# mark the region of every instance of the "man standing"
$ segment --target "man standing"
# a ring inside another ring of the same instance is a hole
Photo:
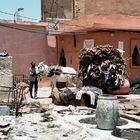
[[[32,99],[33,97],[32,93],[33,91],[33,86],[34,88],[34,98],[37,98],[38,84],[38,78],[36,70],[36,64],[33,62],[31,62],[31,67],[29,69],[30,74],[29,78],[30,84],[30,95]]]
[[[59,60],[59,65],[65,67],[66,67],[66,60],[65,56],[64,49],[62,48]]]

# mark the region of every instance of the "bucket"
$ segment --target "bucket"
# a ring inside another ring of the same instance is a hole
[[[96,116],[97,128],[105,130],[112,130],[116,128],[118,121],[119,117],[118,106],[117,96],[113,95],[105,94],[98,97],[98,98],[96,110]]]
[[[0,116],[3,116],[10,115],[10,107],[5,105],[0,105]]]

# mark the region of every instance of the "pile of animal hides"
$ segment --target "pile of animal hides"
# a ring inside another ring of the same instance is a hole
[[[54,75],[60,75],[60,73],[62,73],[61,67],[57,65],[51,65],[50,67],[49,65],[48,72],[48,77],[52,77]]]
[[[83,82],[83,86],[95,86],[102,89],[109,87],[113,89],[119,88],[122,84],[123,86],[126,76],[127,76],[125,59],[123,57],[120,51],[112,46],[110,45],[98,45],[98,46],[91,48],[84,48],[80,51],[79,60],[79,67],[78,76],[82,77]]]

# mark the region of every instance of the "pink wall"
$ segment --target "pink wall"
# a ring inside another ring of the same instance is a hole
[[[62,48],[64,48],[65,53],[67,61],[67,66],[71,66],[77,69],[78,67],[78,62],[79,62],[78,58],[80,50],[83,48],[83,41],[86,39],[94,39],[95,44],[94,45],[94,46],[104,44],[109,44],[115,46],[113,47],[118,47],[118,41],[122,41],[124,42],[124,46],[125,54],[124,56],[126,60],[127,66],[128,75],[130,79],[139,74],[140,74],[140,66],[138,67],[131,67],[131,44],[131,40],[134,39],[140,39],[140,35],[139,33],[129,32],[115,32],[113,37],[110,32],[92,32],[94,33],[89,33],[81,35],[76,34],[76,48],[74,48],[73,41],[73,36],[69,35],[65,36],[60,36],[59,40],[59,44],[58,53],[60,54],[61,47]],[[72,65],[71,63],[72,60]]]
[[[125,56],[127,64],[129,78],[131,78],[137,75],[140,71],[140,67],[132,67],[131,64],[131,40],[134,39],[140,39],[140,35],[139,33],[129,32],[115,32],[113,37],[110,32],[94,32],[81,35],[77,34],[76,37],[76,48],[74,47],[73,36],[71,35],[66,35],[58,36],[58,48],[56,47],[52,47],[48,46],[47,37],[46,35],[37,33],[33,33],[14,29],[15,28],[9,28],[1,26],[0,27],[0,52],[7,50],[12,57],[13,55],[13,73],[16,75],[24,74],[24,75],[28,76],[28,70],[31,61],[36,61],[34,62],[39,63],[41,61],[45,61],[46,64],[56,64],[58,61],[61,49],[62,48],[64,48],[65,53],[67,61],[67,66],[70,66],[76,68],[74,69],[78,69],[78,62],[79,62],[78,58],[80,50],[83,48],[83,41],[86,39],[94,39],[95,45],[95,46],[101,44],[108,44],[112,45],[115,47],[119,46],[118,45],[118,41],[123,41],[124,43]],[[22,28],[35,29],[41,31],[45,31],[45,26],[31,25],[22,25]]]
[[[5,49],[9,54],[9,55],[13,56],[13,72],[15,75],[19,75],[23,74],[27,76],[28,76],[28,71],[30,64],[31,61],[35,61],[37,65],[40,61],[45,61],[46,64],[56,63],[57,56],[56,58],[56,48],[52,48],[47,45],[47,36],[43,34],[35,33],[24,31],[18,30],[13,28],[9,28],[1,26],[0,27],[0,52],[4,51]],[[33,29],[43,31],[45,31],[45,26],[31,25],[22,25],[21,28],[24,29]],[[12,26],[14,25],[6,24]]]

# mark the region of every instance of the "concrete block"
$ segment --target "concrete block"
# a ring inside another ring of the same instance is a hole
[[[12,61],[12,56],[9,56],[5,57],[0,57],[0,86],[12,87],[13,85],[13,76]]]

